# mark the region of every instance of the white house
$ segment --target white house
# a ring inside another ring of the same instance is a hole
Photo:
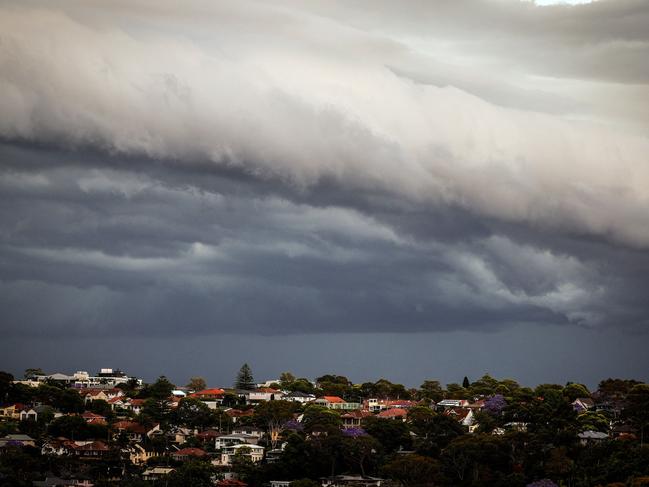
[[[242,444],[252,445],[256,445],[258,441],[259,437],[253,435],[243,434],[232,434],[220,436],[215,439],[215,448],[218,449],[226,448],[232,446]]]
[[[220,457],[214,462],[218,465],[222,465],[224,466],[231,465],[233,459],[235,455],[240,455],[249,458],[254,463],[259,463],[263,459],[264,449],[262,446],[247,444],[237,444],[222,449]]]

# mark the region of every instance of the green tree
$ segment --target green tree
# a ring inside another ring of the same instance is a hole
[[[419,455],[409,455],[405,456],[399,456],[384,465],[381,471],[382,475],[390,479],[399,481],[405,487],[409,487],[429,484],[433,484],[440,474],[440,465],[438,461],[431,458]]]
[[[293,414],[300,406],[293,402],[278,400],[280,401],[268,401],[260,403],[255,409],[253,419],[257,426],[265,430],[270,438],[272,448],[275,448],[279,439],[279,434],[282,426],[289,420],[293,418]]]
[[[204,402],[194,398],[188,397],[181,399],[173,414],[174,423],[186,426],[190,428],[197,428],[201,429],[213,424],[215,418],[210,408]]]
[[[89,408],[91,412],[101,415],[109,419],[113,415],[111,406],[104,400],[94,400],[89,403]]]
[[[31,379],[35,378],[37,376],[41,376],[46,375],[44,371],[40,368],[29,368],[25,370],[24,374],[24,378],[28,380]]]
[[[459,384],[455,383],[451,383],[446,385],[447,394],[448,398],[455,399],[460,399],[464,398],[467,394],[467,390]]]
[[[607,417],[603,414],[598,412],[591,411],[587,411],[579,415],[577,419],[579,426],[580,431],[598,431],[607,433],[609,430],[609,421]]]
[[[204,378],[196,376],[192,377],[191,377],[187,385],[187,388],[194,391],[199,391],[203,390],[207,388],[207,384]]]
[[[358,467],[357,472],[365,476],[370,463],[373,457],[375,457],[380,447],[380,445],[376,439],[368,435],[355,437],[347,437],[343,439],[342,446],[343,456],[353,470]]]
[[[250,457],[251,449],[248,447],[243,447],[238,449],[232,458],[231,465],[231,470],[237,474],[239,478],[245,482],[248,482],[255,472],[255,465]]]
[[[327,408],[317,405],[310,405],[305,409],[303,419],[304,431],[309,434],[314,432],[335,433],[339,433],[342,425],[342,421],[338,413]]]
[[[563,390],[563,395],[571,402],[578,398],[590,398],[590,393],[585,385],[581,384],[573,383],[568,383]]]
[[[280,378],[279,382],[281,386],[281,387],[285,388],[296,380],[296,378],[292,373],[287,371],[280,374]]]
[[[435,380],[426,380],[420,387],[419,394],[419,398],[426,399],[438,402],[443,399],[444,395],[443,389],[439,381]]]
[[[61,436],[75,440],[83,440],[93,438],[96,431],[90,427],[82,417],[78,416],[62,416],[51,421],[48,427],[48,432],[50,436],[55,437]]]
[[[470,382],[467,376],[465,376],[462,383],[462,387],[466,389],[468,389],[470,386]]]
[[[314,392],[315,388],[309,380],[305,378],[298,378],[286,386],[286,389],[290,391],[295,391],[310,394]]]
[[[390,454],[395,452],[401,448],[408,450],[412,447],[412,439],[407,424],[401,421],[386,420],[375,416],[371,416],[363,419],[362,423],[362,427],[366,432],[377,440],[380,444],[385,453]]]
[[[649,384],[637,384],[630,389],[627,398],[627,406],[624,411],[624,416],[633,422],[637,426],[640,431],[640,435],[641,445],[644,445],[647,427],[649,426]]]
[[[255,388],[255,384],[254,380],[250,366],[245,362],[240,369],[237,375],[235,383],[235,388],[245,390],[251,390]]]
[[[12,389],[13,384],[14,376],[8,372],[0,371],[0,404],[6,402],[8,398],[10,390]]]
[[[148,396],[154,399],[159,400],[165,400],[170,398],[172,391],[177,387],[168,380],[166,376],[160,376],[153,384],[148,387]]]
[[[151,425],[155,423],[160,423],[162,429],[167,429],[171,419],[171,409],[167,399],[156,399],[151,397],[146,399],[142,407],[140,415],[141,417],[140,421],[144,424]]]
[[[184,463],[167,477],[165,484],[169,487],[214,487],[214,479],[217,475],[216,469],[208,462],[196,460]]]

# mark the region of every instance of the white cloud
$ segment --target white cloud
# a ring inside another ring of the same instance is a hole
[[[410,65],[424,55],[411,50],[407,40],[384,30],[358,28],[354,18],[344,21],[338,13],[328,17],[316,15],[318,8],[235,2],[208,3],[195,1],[178,10],[172,4],[144,2],[131,10],[121,4],[92,8],[71,3],[59,10],[44,2],[41,9],[24,5],[2,6],[0,57],[0,133],[3,137],[76,145],[92,145],[113,153],[142,155],[187,163],[205,159],[216,165],[236,165],[260,177],[275,177],[305,188],[325,178],[350,189],[379,189],[415,202],[459,205],[484,216],[566,231],[586,232],[644,248],[649,241],[649,193],[648,138],[644,135],[618,127],[619,113],[609,121],[603,108],[598,123],[575,120],[575,113],[565,116],[497,106],[457,87],[420,84],[395,73],[389,66]],[[140,183],[107,181],[98,176],[82,183],[87,190],[114,189],[128,196],[142,190]],[[479,79],[484,73],[478,61],[475,76]],[[484,62],[493,67],[493,59],[485,55]],[[417,23],[415,8],[409,20]]]

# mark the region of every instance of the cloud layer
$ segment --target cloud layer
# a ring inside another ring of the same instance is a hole
[[[543,7],[514,0],[457,0],[396,5],[390,2],[186,2],[181,8],[170,2],[25,2],[0,5],[0,189],[1,305],[4,311],[3,331],[13,335],[178,332],[204,334],[225,330],[267,334],[360,331],[488,330],[523,322],[644,330],[648,324],[644,288],[649,267],[649,107],[641,102],[649,97],[649,6],[642,0],[602,0],[588,5]]]

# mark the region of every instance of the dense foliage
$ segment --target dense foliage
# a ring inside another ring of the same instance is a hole
[[[119,410],[103,399],[88,402],[75,390],[44,382],[35,388],[14,382],[11,375],[0,371],[0,396],[3,406],[20,403],[39,405],[38,421],[23,421],[7,418],[0,421],[0,435],[27,434],[33,438],[36,446],[4,444],[0,457],[0,486],[25,487],[49,474],[93,479],[97,485],[145,486],[141,473],[152,465],[169,465],[175,469],[165,479],[166,485],[212,485],[228,470],[250,486],[267,485],[270,480],[285,480],[311,487],[323,477],[342,474],[383,477],[406,487],[425,485],[452,486],[559,486],[574,487],[642,485],[649,476],[649,446],[644,445],[649,418],[649,386],[633,380],[605,379],[592,394],[583,384],[542,384],[533,389],[522,386],[512,379],[498,380],[486,375],[472,382],[443,386],[436,380],[427,380],[416,390],[384,380],[356,385],[343,376],[330,374],[318,377],[314,383],[286,372],[275,385],[287,393],[297,391],[320,396],[337,396],[356,405],[371,398],[386,406],[381,409],[406,408],[408,414],[384,417],[378,411],[354,412],[329,408],[323,404],[268,400],[246,405],[240,390],[225,391],[218,408],[197,397],[171,398],[176,386],[164,377],[137,390],[129,385],[129,395],[141,404],[140,410]],[[246,425],[263,431],[259,444],[267,449],[263,462],[252,461],[246,449],[240,450],[226,468],[211,461],[219,456],[213,439]],[[102,441],[109,453],[91,461],[72,455],[53,455],[42,448],[55,440]],[[244,365],[237,378],[237,389],[254,388],[251,371]],[[171,453],[189,447],[206,452],[190,461],[177,460]],[[153,453],[145,464],[134,464],[129,457],[136,445]],[[192,391],[206,387],[202,378],[191,378]]]

